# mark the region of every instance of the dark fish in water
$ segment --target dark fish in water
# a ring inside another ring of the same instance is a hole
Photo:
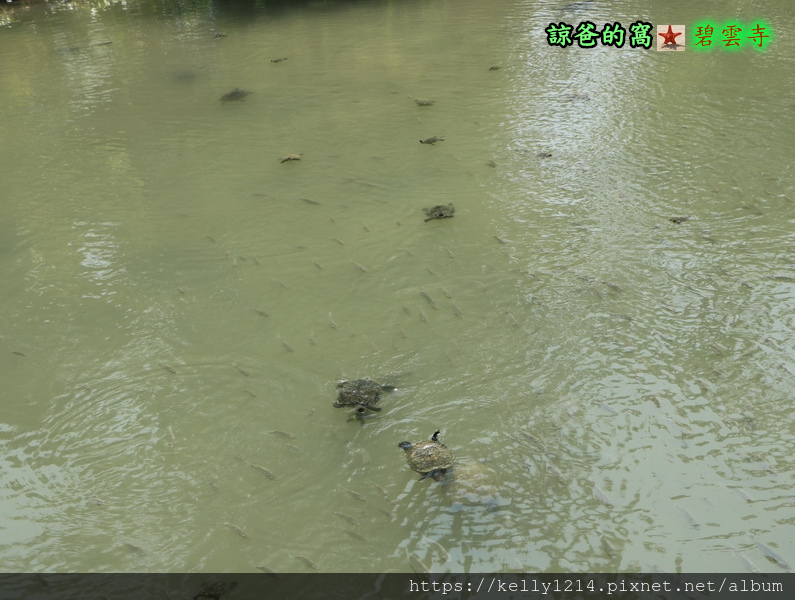
[[[369,272],[369,268],[366,267],[352,260],[351,261],[351,262],[355,267],[364,272]]]
[[[221,102],[238,101],[242,99],[251,93],[247,91],[241,90],[239,88],[235,88],[234,90],[226,94],[221,97]]]
[[[506,313],[509,322],[512,327],[518,327],[518,323],[511,313],[507,312]]]
[[[315,205],[321,205],[321,202],[311,199],[302,197],[302,198],[299,199],[307,203]]]
[[[260,571],[264,573],[269,574],[278,578],[278,574],[274,571],[266,566],[262,565],[258,565],[254,567]]]
[[[756,540],[753,540],[754,543],[761,552],[767,557],[778,564],[780,566],[787,571],[791,571],[792,567],[790,565],[787,561],[768,546]]]
[[[129,542],[122,543],[122,547],[129,551],[141,556],[144,556],[146,553],[142,548],[136,545]]]
[[[337,323],[333,320],[331,311],[330,313],[329,311],[329,323],[332,328],[336,330],[338,327]]]
[[[109,45],[113,43],[112,41],[106,41],[102,42],[99,42],[93,45],[98,46],[104,46]]]
[[[420,143],[425,144],[434,144],[439,141],[444,141],[444,138],[443,138],[435,136],[434,137],[428,138],[424,140],[420,140]]]
[[[248,536],[246,532],[240,527],[234,524],[228,522],[224,524],[226,525],[225,526],[233,531],[243,538],[248,538]]]
[[[208,235],[204,237],[210,241],[210,242],[215,243],[216,243],[216,241],[213,237]]]
[[[501,244],[504,245],[508,243],[507,240],[504,239],[496,235],[494,235],[493,238]]]
[[[369,541],[368,538],[361,534],[357,532],[349,530],[345,530],[345,533],[351,537],[358,540],[366,542]]]
[[[420,294],[432,307],[433,308],[438,310],[439,308],[438,304],[425,292],[421,290]]]
[[[394,512],[388,511],[387,510],[382,508],[378,508],[379,512],[380,512],[386,517],[390,519],[393,519],[395,515]]]
[[[419,306],[420,313],[420,317],[423,322],[427,322],[427,315],[425,314],[423,309],[422,306]]]
[[[263,475],[269,479],[273,480],[277,480],[279,478],[273,472],[266,468],[260,465],[250,464],[251,468],[259,472]]]
[[[302,555],[296,555],[293,557],[300,561],[310,568],[314,570],[320,570],[320,567],[313,561],[307,557]]]
[[[623,292],[622,288],[616,284],[602,280],[601,283],[606,286],[615,291],[619,292]]]
[[[340,245],[345,245],[343,241],[337,238],[328,238],[331,239],[331,240],[336,242]]]
[[[431,572],[428,566],[425,565],[415,554],[411,553],[412,554],[407,553],[407,557],[410,563],[412,568],[416,573],[421,574],[428,574]]]
[[[332,514],[342,519],[352,525],[356,525],[358,522],[355,518],[344,513],[338,512],[333,512]]]
[[[428,544],[429,548],[437,554],[442,561],[447,561],[449,558],[449,554],[447,551],[440,543],[433,540],[428,540]]]
[[[279,336],[278,340],[279,339],[284,349],[289,352],[294,352],[294,349],[286,342]]]
[[[367,500],[365,496],[359,493],[349,489],[345,488],[342,489],[347,493],[353,498],[359,501],[364,502]]]
[[[257,397],[257,395],[249,390],[243,390],[243,392],[250,396],[250,397],[255,398]]]
[[[256,309],[252,309],[252,313],[253,312],[258,315],[264,317],[269,317],[269,313],[266,312],[262,310]]]
[[[323,265],[313,260],[312,262],[318,269],[322,270],[324,269]]]
[[[439,286],[439,290],[449,299],[453,299],[453,296],[448,290],[441,286]]]
[[[280,57],[282,58],[271,59],[270,62],[274,63],[278,63],[287,60],[287,57]]]
[[[602,547],[605,551],[611,558],[615,558],[617,554],[616,550],[612,543],[608,539],[604,534],[600,539]]]
[[[249,373],[235,364],[233,364],[233,365],[240,374],[247,377],[249,376]]]
[[[176,369],[175,369],[169,365],[164,363],[158,363],[162,368],[169,372],[173,374],[177,373]]]
[[[13,351],[13,354],[22,357],[26,357],[27,355],[19,351]]]
[[[760,573],[761,571],[758,566],[754,564],[751,560],[739,551],[734,551],[734,553],[741,561],[745,565],[747,569],[754,573]]]
[[[700,529],[700,524],[692,514],[685,508],[681,506],[678,506],[679,510],[684,514],[686,519],[691,526],[696,529]]]
[[[733,491],[743,499],[747,502],[753,502],[753,498],[742,488],[736,487],[731,487],[729,488]]]
[[[593,483],[593,490],[592,490],[594,497],[595,497],[607,506],[613,506],[614,504],[603,490],[595,482],[591,482]]]
[[[500,70],[501,67],[496,65],[492,66],[487,70],[492,71],[496,71]]]
[[[273,430],[269,432],[269,433],[276,436],[281,437],[285,439],[296,439],[295,435],[291,433],[279,430]]]

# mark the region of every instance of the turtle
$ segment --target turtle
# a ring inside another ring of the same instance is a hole
[[[237,581],[226,582],[217,580],[210,580],[210,581],[202,583],[199,593],[193,597],[193,600],[197,600],[200,598],[210,598],[215,600],[219,600],[221,596],[232,589],[237,586]]]
[[[406,441],[400,442],[397,446],[405,451],[407,463],[411,469],[422,474],[421,480],[430,477],[437,481],[442,481],[448,469],[452,468],[453,458],[450,450],[437,439],[441,431],[437,430],[431,437],[431,441],[412,443]]]
[[[280,162],[283,163],[293,161],[297,161],[301,160],[302,154],[287,154],[280,159]]]
[[[427,106],[431,106],[436,103],[435,102],[434,100],[422,99],[415,99],[415,102],[418,106],[423,107]]]
[[[444,138],[433,136],[435,137],[431,137],[424,140],[420,140],[420,143],[424,144],[428,144],[432,145],[439,141],[444,141]]]
[[[423,209],[428,218],[425,219],[425,222],[436,219],[452,218],[454,215],[455,209],[452,203],[445,205],[438,205],[428,208]]]
[[[339,407],[351,406],[355,407],[357,415],[361,415],[367,410],[378,412],[382,409],[374,405],[380,400],[383,391],[393,391],[396,387],[388,385],[383,385],[369,378],[365,377],[360,379],[339,382],[337,385],[339,392],[337,400],[332,406]]]
[[[681,224],[687,221],[691,217],[687,216],[679,216],[675,217],[669,218],[670,221],[676,224]]]
[[[221,97],[221,102],[238,101],[243,99],[243,98],[251,93],[247,91],[241,90],[239,88],[235,88],[234,90],[226,94]]]

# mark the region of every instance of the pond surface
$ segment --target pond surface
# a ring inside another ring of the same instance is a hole
[[[795,68],[794,41],[781,34],[766,51],[659,52],[637,48],[550,48],[543,29],[551,22],[692,23],[704,18],[762,20],[781,33],[789,25],[790,2],[670,2],[653,13],[646,2],[419,0],[263,4],[244,10],[234,5],[84,2],[6,7],[0,29],[0,136],[2,147],[0,246],[0,561],[6,571],[312,571],[409,571],[421,561],[432,571],[720,571],[783,570],[756,542],[794,563],[795,181],[791,170]],[[427,440],[438,429],[457,462],[440,483],[411,472],[398,442]],[[361,423],[334,406],[337,381],[366,376],[395,387]],[[425,222],[423,208],[452,202],[455,218]],[[219,101],[236,87],[250,93],[239,101]]]

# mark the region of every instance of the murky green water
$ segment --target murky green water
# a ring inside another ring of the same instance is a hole
[[[668,3],[651,11],[645,2],[428,1],[270,4],[248,11],[208,3],[183,10],[154,4],[80,3],[7,8],[0,31],[0,211],[0,380],[0,562],[6,571],[185,571],[310,570],[302,555],[326,572],[410,570],[409,553],[436,571],[743,571],[743,556],[765,570],[777,571],[753,539],[795,562],[792,405],[795,380],[795,184],[791,171],[795,46],[782,34],[768,52],[667,53],[629,49],[563,50],[547,47],[543,30],[550,21],[690,23],[705,17],[767,20],[779,33],[787,27],[788,2]],[[418,481],[396,443],[426,439],[437,428],[458,459],[459,481]],[[338,379],[366,376],[399,386],[362,427],[333,406]],[[452,201],[456,218],[424,223],[421,208]],[[219,97],[237,87],[252,93],[241,101],[221,103]],[[287,153],[302,153],[301,161],[279,163]],[[446,138],[433,146],[417,142],[432,135]]]

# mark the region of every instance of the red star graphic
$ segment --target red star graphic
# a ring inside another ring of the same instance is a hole
[[[680,32],[674,33],[672,29],[671,25],[669,25],[667,33],[657,33],[664,38],[664,44],[676,44],[676,37],[682,33]]]

